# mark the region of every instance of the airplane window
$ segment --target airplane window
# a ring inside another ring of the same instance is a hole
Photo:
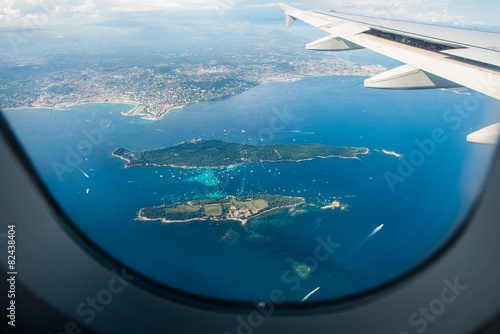
[[[0,76],[1,115],[9,124],[44,183],[73,225],[113,258],[149,278],[179,292],[219,300],[238,302],[266,301],[277,288],[288,302],[309,305],[364,293],[395,280],[428,261],[462,229],[483,188],[497,146],[467,142],[468,135],[500,121],[497,99],[464,87],[429,90],[373,90],[363,86],[365,80],[406,64],[363,50],[335,53],[306,51],[304,45],[327,35],[305,24],[295,24],[291,30],[283,26],[281,11],[263,7],[266,18],[252,24],[238,24],[230,11],[218,10],[203,18],[188,15],[167,20],[152,13],[133,16],[94,18],[89,22],[47,24],[32,31],[35,37],[26,36],[22,27],[1,30],[3,42]],[[409,38],[404,42],[387,33],[370,33],[371,37],[415,47],[436,43]]]

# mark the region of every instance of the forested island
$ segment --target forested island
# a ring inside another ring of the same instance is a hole
[[[177,203],[156,207],[144,208],[139,211],[138,220],[161,220],[165,223],[173,223],[186,222],[200,220],[213,220],[217,221],[232,220],[240,221],[242,224],[246,224],[249,220],[268,212],[275,210],[294,207],[305,203],[305,199],[300,197],[291,197],[279,195],[274,195],[261,194],[249,196],[220,198],[216,199],[202,199]]]
[[[206,140],[198,139],[167,148],[150,151],[137,152],[122,148],[115,150],[112,155],[127,161],[126,167],[146,165],[167,166],[181,168],[222,168],[236,165],[269,162],[298,161],[310,160],[318,158],[329,158],[333,157],[346,158],[355,158],[359,155],[369,153],[368,148],[342,147],[335,147],[316,144],[286,145],[282,144],[268,145],[255,145],[231,143],[219,140]]]

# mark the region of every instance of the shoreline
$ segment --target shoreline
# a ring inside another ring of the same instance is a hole
[[[301,203],[286,206],[277,208],[270,209],[266,211],[261,212],[254,216],[247,219],[247,223],[248,222],[265,214],[277,210],[285,209],[294,208],[301,205],[305,204],[306,202],[305,198],[300,198],[302,199]],[[243,226],[247,225],[249,224],[244,223]]]
[[[194,218],[186,220],[168,220],[164,218],[150,219],[151,218],[142,217],[140,214],[144,208],[140,209],[135,220],[138,221],[161,221],[161,224],[174,224],[178,223],[179,224],[200,221],[222,222],[233,221],[239,222],[243,227],[251,224],[250,221],[263,215],[274,211],[279,210],[293,208],[305,204],[306,202],[305,198],[301,198],[301,202],[297,204],[281,207],[269,209],[247,219],[229,218],[224,219],[202,218]]]
[[[125,101],[103,102],[89,102],[82,101],[78,102],[63,102],[53,106],[27,107],[4,108],[3,111],[10,111],[28,109],[35,109],[58,110],[58,111],[65,110],[70,110],[69,108],[76,106],[91,104],[114,104],[129,105],[133,107],[128,111],[123,111],[119,113],[125,117],[139,117],[144,120],[149,121],[158,121],[163,119],[165,115],[168,115],[169,113],[184,109],[189,104],[184,104],[172,107],[156,116],[152,114],[144,113],[143,111],[145,106],[140,103],[132,101]]]
[[[318,157],[306,159],[296,160],[283,160],[265,161],[246,163],[237,164],[225,166],[200,166],[196,167],[182,166],[172,165],[150,164],[140,164],[129,166],[128,164],[123,168],[129,168],[145,166],[162,167],[166,167],[182,169],[188,170],[203,169],[226,169],[233,168],[239,166],[255,164],[270,163],[294,162],[297,163],[308,161],[312,161],[318,159],[328,159],[333,158],[348,159],[352,159],[361,160],[357,155],[367,155],[371,153],[370,149],[366,148],[354,148],[357,149],[363,149],[367,150],[363,153],[357,153],[351,157],[341,156],[335,155],[323,157]],[[122,157],[118,156],[113,153],[112,155],[125,161],[132,162]]]
[[[188,104],[185,104],[172,107],[163,112],[160,113],[156,115],[147,113],[148,112],[144,112],[145,106],[138,104],[133,108],[133,109],[128,112],[122,112],[121,114],[124,116],[128,117],[132,117],[137,116],[144,120],[149,121],[158,121],[163,119],[165,115],[167,115],[178,110],[181,110],[188,106]]]
[[[85,105],[90,104],[114,104],[129,105],[134,107],[130,110],[132,110],[136,109],[141,105],[137,103],[132,101],[112,102],[86,102],[82,101],[80,102],[62,102],[57,104],[53,106],[28,107],[24,107],[6,108],[2,109],[5,111],[10,110],[34,109],[38,109],[61,110],[69,110],[68,108],[75,106]]]
[[[180,110],[188,106],[197,104],[203,102],[214,102],[227,100],[246,92],[262,84],[273,83],[292,83],[300,81],[307,78],[341,77],[339,76],[348,77],[365,77],[365,75],[357,75],[353,74],[349,75],[337,74],[339,75],[330,75],[302,76],[293,78],[272,80],[260,82],[255,86],[250,87],[242,92],[227,97],[222,99],[206,100],[186,104],[186,103],[176,105],[157,115],[150,114],[132,113],[131,114],[123,113],[121,114],[125,116],[141,116],[142,119],[150,121],[157,121],[162,120],[164,116],[175,110]],[[106,101],[98,102],[94,101],[74,101],[60,102],[52,106],[26,107],[5,108],[2,110],[38,109],[67,110],[66,108],[80,105],[91,104],[124,104],[133,106],[132,110],[145,106],[145,104],[134,101],[123,101],[119,100],[114,102]]]
[[[129,163],[130,163],[130,160],[127,159],[121,156],[115,155],[113,151],[112,156],[120,159]],[[127,168],[126,166],[123,168]]]
[[[275,83],[291,83],[301,81],[301,80],[306,77],[301,76],[301,77],[292,78],[288,79],[284,79],[280,80],[279,79],[275,80],[264,81],[259,83],[260,86],[260,84]]]
[[[399,154],[393,151],[389,151],[384,149],[382,149],[382,153],[388,155],[393,156],[399,158],[403,157],[403,154]]]
[[[54,107],[18,107],[14,108],[5,108],[1,110],[6,111],[21,110],[28,109],[39,109],[56,110],[68,110],[70,109],[66,109]]]

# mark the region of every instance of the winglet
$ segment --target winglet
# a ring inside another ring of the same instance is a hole
[[[301,12],[301,11],[295,8],[282,3],[276,3],[276,5],[280,7],[285,13],[286,17],[286,25],[287,27],[291,27],[295,21],[296,19],[297,18],[292,15],[294,13]]]

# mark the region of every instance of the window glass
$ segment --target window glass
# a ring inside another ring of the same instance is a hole
[[[288,302],[315,302],[344,297],[373,289],[403,275],[429,258],[461,227],[482,190],[496,147],[467,143],[467,135],[498,121],[498,101],[464,88],[440,90],[396,91],[369,90],[361,84],[367,78],[403,64],[364,50],[340,54],[307,52],[302,46],[325,34],[303,24],[286,31],[279,9],[252,7],[242,3],[230,9],[169,11],[130,13],[122,8],[109,15],[90,9],[71,21],[51,7],[44,14],[48,23],[33,28],[29,36],[20,22],[13,26],[4,20],[0,36],[5,42],[0,61],[0,93],[4,115],[45,183],[74,225],[114,258],[166,286],[205,297],[236,301],[268,300],[275,289],[283,291]],[[237,22],[243,10],[253,10],[249,25]]]

